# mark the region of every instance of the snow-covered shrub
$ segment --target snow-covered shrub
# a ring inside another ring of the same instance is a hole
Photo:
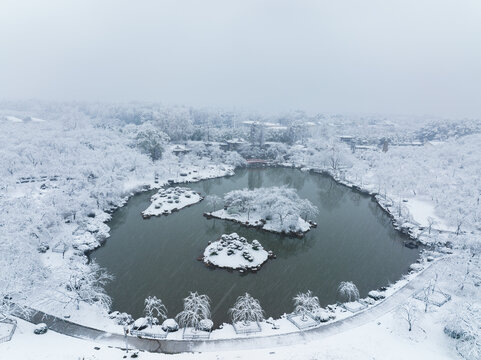
[[[179,326],[175,319],[169,318],[164,321],[161,326],[162,330],[166,331],[167,332],[174,332],[178,330],[179,328]]]
[[[202,319],[199,323],[199,330],[204,331],[211,331],[213,327],[213,323],[212,320],[208,319]]]

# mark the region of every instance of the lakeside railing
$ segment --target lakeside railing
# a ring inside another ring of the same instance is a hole
[[[168,333],[169,332],[159,333],[151,333],[139,330],[130,330],[130,334],[133,336],[136,336],[141,338],[160,339],[164,339],[167,337]]]
[[[5,318],[1,320],[0,321],[0,326],[2,326],[2,324],[6,324],[11,327],[9,332],[6,336],[0,337],[0,343],[2,343],[10,341],[14,334],[17,326],[17,322],[15,319]]]

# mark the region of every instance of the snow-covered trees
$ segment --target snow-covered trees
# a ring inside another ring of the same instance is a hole
[[[273,231],[290,233],[295,232],[306,232],[311,226],[305,221],[317,215],[318,210],[309,200],[300,198],[295,189],[284,187],[271,187],[269,188],[258,188],[250,190],[246,189],[232,191],[224,195],[224,206],[227,211],[218,217],[232,218],[253,223],[265,222],[264,229]]]
[[[184,310],[177,314],[176,319],[180,326],[187,327],[191,327],[198,331],[201,320],[210,319],[211,314],[210,311],[210,298],[206,295],[200,295],[196,292],[191,292],[189,296],[184,299]]]
[[[412,328],[418,316],[418,310],[416,304],[412,301],[411,301],[401,305],[398,309],[398,313],[401,317],[403,319],[407,322],[408,326],[408,331],[412,331]]]
[[[222,202],[222,199],[218,196],[213,194],[205,197],[205,202],[210,206],[212,206],[212,211],[216,211],[217,210],[217,206]]]
[[[13,239],[10,234],[14,231],[13,225],[6,217],[4,222],[0,218],[0,261],[0,319],[9,315],[12,309],[11,302],[18,303],[22,302],[44,282],[47,277],[48,273],[40,261],[36,246],[35,240],[26,234],[21,235]],[[11,219],[15,222],[19,221],[23,226],[23,222],[19,219]]]
[[[261,307],[259,301],[251,296],[251,295],[247,293],[244,295],[238,297],[233,307],[229,311],[232,317],[233,322],[243,322],[246,326],[251,322],[258,322],[264,320],[264,312]]]
[[[481,358],[481,308],[479,304],[475,304],[465,303],[458,309],[454,313],[448,320],[444,330],[446,334],[457,340],[456,348],[458,352],[464,359],[471,360],[476,360]]]
[[[338,287],[338,296],[344,301],[350,302],[358,300],[360,296],[359,294],[359,290],[358,289],[354,283],[349,281],[345,281],[347,282],[341,282]]]
[[[136,128],[135,145],[143,152],[149,155],[150,158],[155,161],[161,158],[164,146],[169,140],[168,136],[150,123],[146,122]]]
[[[292,299],[294,300],[295,312],[302,315],[302,320],[304,320],[307,314],[311,314],[320,308],[319,300],[317,296],[314,296],[310,290],[305,293],[299,293]]]
[[[162,321],[167,318],[167,310],[165,306],[162,301],[155,296],[150,296],[145,299],[144,304],[145,305],[144,312],[151,328],[155,320],[159,321],[159,317]]]
[[[113,277],[100,268],[96,263],[92,263],[89,267],[79,266],[74,269],[67,282],[61,285],[64,288],[59,291],[68,299],[67,303],[74,302],[78,311],[80,308],[80,302],[84,302],[88,304],[97,304],[107,309],[111,306],[111,298],[105,293],[104,286],[113,279]]]

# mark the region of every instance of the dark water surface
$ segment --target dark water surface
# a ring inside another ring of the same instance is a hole
[[[389,218],[371,198],[337,184],[330,177],[284,168],[238,169],[235,176],[209,180],[183,185],[198,191],[203,195],[216,194],[221,196],[229,190],[286,185],[297,189],[300,197],[307,198],[319,208],[318,227],[310,230],[303,239],[296,239],[251,228],[247,228],[229,221],[208,219],[202,216],[203,212],[212,210],[204,201],[170,215],[143,220],[140,213],[149,206],[153,191],[139,194],[131,198],[126,206],[117,210],[110,224],[111,236],[105,245],[92,253],[91,257],[116,277],[106,288],[113,301],[112,309],[130,313],[135,317],[141,317],[144,299],[151,294],[162,299],[172,317],[182,310],[182,300],[191,291],[207,294],[212,300],[213,319],[216,325],[229,321],[227,312],[239,295],[247,292],[259,299],[267,316],[279,317],[283,313],[292,311],[292,298],[299,291],[311,290],[318,296],[322,306],[336,302],[336,290],[339,282],[349,280],[357,285],[363,298],[368,291],[398,280],[418,257],[419,251],[403,247],[403,236],[392,228]],[[210,269],[195,259],[202,254],[209,241],[216,240],[221,234],[236,232],[249,240],[258,239],[265,249],[274,251],[278,259],[268,261],[258,273],[241,274],[220,269]]]

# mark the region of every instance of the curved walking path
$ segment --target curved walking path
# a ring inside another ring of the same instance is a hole
[[[435,269],[444,261],[444,257],[431,264],[405,285],[393,294],[377,304],[349,317],[308,330],[275,335],[244,337],[225,339],[199,340],[174,340],[164,339],[158,340],[128,336],[129,347],[152,352],[177,353],[186,352],[196,352],[251,349],[293,345],[306,342],[333,335],[358,327],[370,322],[395,309],[415,293],[424,287],[427,281],[434,277]],[[121,347],[125,347],[125,340],[124,335],[111,333],[78,324],[32,309],[31,315],[26,315],[18,312],[14,313],[15,316],[36,324],[42,322],[47,324],[50,329],[59,333],[79,338],[94,340],[109,345]]]

